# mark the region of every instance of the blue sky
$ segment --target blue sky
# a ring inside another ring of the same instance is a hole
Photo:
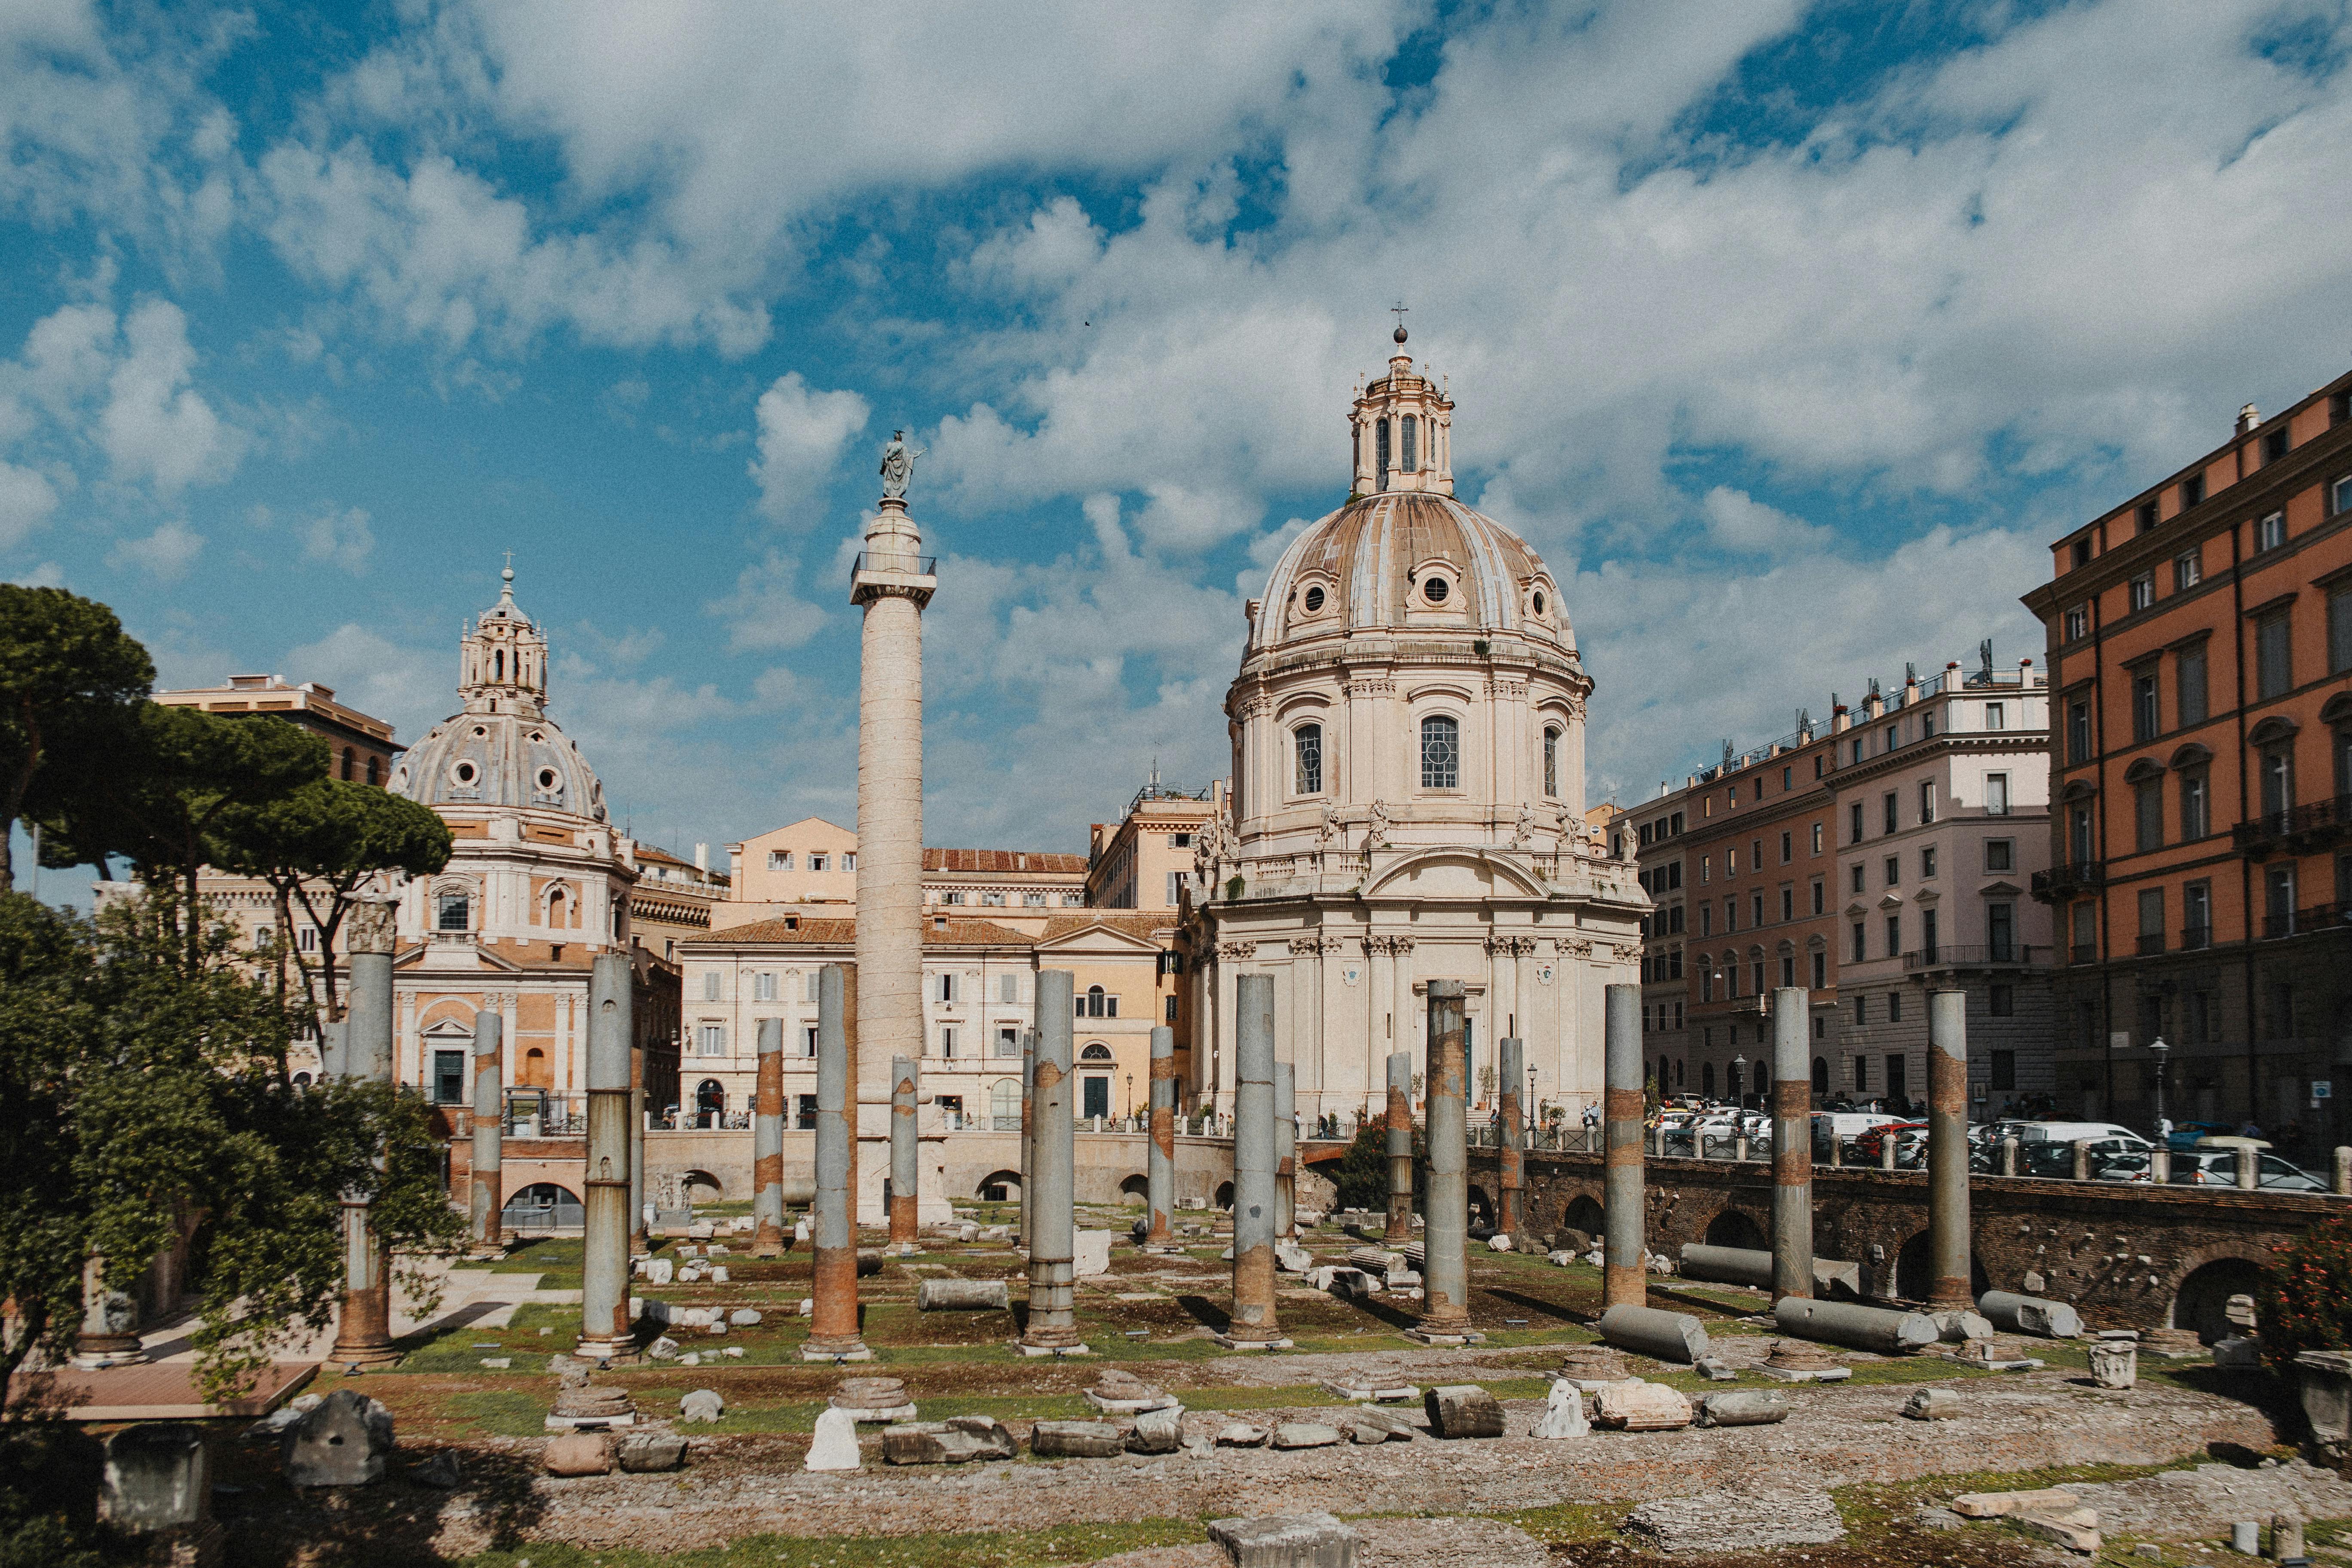
[[[1224,771],[1223,701],[1252,595],[1284,540],[1345,495],[1349,389],[1383,362],[1393,301],[1455,396],[1460,493],[1527,535],[1555,568],[1595,678],[1590,793],[1625,797],[1916,661],[2040,652],[2018,598],[2046,565],[2045,542],[2224,437],[2241,403],[2276,408],[2342,371],[2352,231],[2344,5],[2273,4],[1264,5],[771,6],[410,4],[207,11],[0,1],[0,574],[110,601],[178,685],[260,669],[329,683],[413,739],[451,709],[459,623],[494,599],[502,551],[557,647],[553,705],[640,837],[715,846],[808,813],[854,819],[856,626],[844,589],[878,446],[898,425],[928,448],[911,496],[942,569],[928,626],[929,841],[1077,849],[1151,767],[1194,784]]]

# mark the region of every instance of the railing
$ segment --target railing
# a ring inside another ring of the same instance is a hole
[[[2144,932],[2137,938],[2137,952],[2144,956],[2162,953],[2166,949],[2166,937],[2164,931]]]
[[[928,576],[936,574],[936,556],[913,556],[895,552],[860,552],[853,559],[851,574],[853,580],[860,573],[868,571],[909,575]]]
[[[2302,910],[2275,912],[2264,916],[2263,934],[2265,940],[2275,940],[2327,930],[2341,929],[2352,922],[2352,902],[2334,901]]]
[[[1940,944],[1904,954],[1903,962],[1906,971],[2004,966],[2027,966],[2034,963],[2034,950],[2031,944],[2011,942],[1986,944]],[[2049,948],[2043,948],[2043,963],[2048,961]]]
[[[2062,865],[2031,874],[2031,890],[2034,897],[2042,898],[2063,894],[2079,889],[2102,886],[2106,879],[2104,861],[2084,861]]]
[[[2090,943],[2074,943],[2070,949],[2071,962],[2077,964],[2091,963],[2097,960],[2097,948],[2095,942]]]
[[[2180,932],[2180,947],[2182,951],[2199,951],[2210,947],[2212,941],[2211,928],[2208,925],[2187,928]]]
[[[2342,838],[2352,832],[2352,795],[2338,795],[2263,815],[2237,823],[2231,829],[2233,847],[2242,852],[2263,852],[2283,840],[2295,841],[2295,847],[2308,850]]]

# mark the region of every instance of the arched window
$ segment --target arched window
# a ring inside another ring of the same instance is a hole
[[[1113,1051],[1105,1044],[1097,1042],[1089,1044],[1084,1047],[1080,1055],[1080,1060],[1089,1062],[1108,1062],[1114,1059]]]
[[[1375,432],[1375,451],[1378,488],[1385,490],[1391,465],[1391,427],[1389,420],[1383,418],[1378,422]]]
[[[696,1110],[698,1122],[705,1127],[718,1126],[725,1110],[726,1097],[724,1087],[716,1079],[706,1079],[698,1084],[696,1092]]]
[[[1103,1017],[1110,1015],[1106,1012],[1109,1000],[1103,986],[1094,985],[1089,987],[1084,997],[1085,1016],[1091,1017]]]
[[[1299,725],[1294,732],[1295,767],[1295,793],[1301,795],[1319,794],[1323,789],[1322,731],[1319,723]]]
[[[1418,421],[1414,416],[1407,415],[1402,419],[1402,436],[1400,469],[1405,472],[1413,472],[1418,468],[1417,457]]]
[[[373,755],[367,757],[365,771],[365,782],[370,785],[376,785],[381,783],[380,765],[380,759]]]
[[[1544,730],[1542,749],[1543,791],[1547,797],[1557,798],[1559,795],[1559,747],[1561,732],[1558,726],[1549,726]]]
[[[999,1080],[992,1087],[990,1100],[992,1121],[997,1131],[1018,1130],[1020,1111],[1020,1088],[1017,1080],[1007,1079]]]
[[[1702,1065],[1702,1093],[1705,1098],[1713,1099],[1716,1091],[1716,1076],[1715,1066],[1711,1061]]]
[[[547,925],[551,928],[568,928],[570,924],[568,900],[563,889],[558,887],[550,893],[548,903]]]
[[[505,664],[503,649],[494,653],[494,679],[503,681],[505,675]]]
[[[1811,1065],[1811,1081],[1812,1092],[1818,1096],[1826,1096],[1829,1091],[1829,1069],[1825,1058],[1814,1057]]]
[[[341,779],[344,782],[353,782],[356,767],[356,753],[354,748],[347,747],[342,750],[341,764]]]
[[[1423,789],[1459,789],[1459,722],[1451,716],[1433,715],[1423,719],[1421,728],[1421,783]]]

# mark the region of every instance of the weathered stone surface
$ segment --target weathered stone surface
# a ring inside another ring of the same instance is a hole
[[[1700,1356],[1694,1365],[1694,1370],[1707,1381],[1734,1381],[1738,1375],[1738,1371],[1724,1362],[1717,1355],[1710,1354]]]
[[[675,1359],[678,1356],[680,1348],[677,1342],[666,1336],[658,1336],[646,1347],[646,1355],[653,1361],[667,1361]]]
[[[1433,1387],[1424,1396],[1424,1406],[1433,1434],[1447,1438],[1487,1438],[1502,1436],[1505,1426],[1504,1414],[1498,1402],[1483,1388],[1473,1384]]]
[[[882,1433],[884,1458],[893,1465],[943,1464],[1013,1458],[1018,1447],[1009,1429],[990,1417],[962,1417],[945,1422],[893,1425]]]
[[[1631,1373],[1622,1352],[1605,1344],[1591,1343],[1570,1346],[1562,1352],[1561,1363],[1557,1375],[1575,1383],[1587,1393],[1596,1392],[1606,1384],[1625,1380]]]
[[[856,1437],[856,1417],[848,1410],[828,1407],[817,1415],[811,1448],[803,1465],[810,1471],[856,1470],[863,1466]]]
[[[1211,1520],[1207,1531],[1212,1541],[1223,1548],[1235,1568],[1356,1568],[1361,1541],[1357,1532],[1327,1512]]]
[[[1038,1458],[1110,1458],[1124,1451],[1124,1436],[1119,1427],[1109,1423],[1081,1421],[1040,1421],[1034,1425],[1030,1440],[1031,1452]]]
[[[1268,1428],[1245,1422],[1228,1422],[1215,1435],[1214,1441],[1217,1447],[1256,1447],[1265,1446],[1271,1436]]]
[[[2025,1512],[2011,1516],[2011,1523],[2026,1533],[2082,1553],[2095,1555],[2101,1551],[2103,1543],[2101,1533],[2095,1526],[2095,1514],[2090,1514],[2091,1523],[2085,1524],[2072,1519],[2059,1518],[2034,1512]]]
[[[1921,1389],[1914,1393],[1902,1407],[1902,1414],[1907,1417],[1923,1420],[1949,1419],[1958,1417],[1961,1413],[1961,1399],[1953,1390],[1933,1387]]]
[[[1654,1541],[1668,1553],[1759,1552],[1793,1545],[1832,1543],[1844,1537],[1844,1531],[1833,1500],[1824,1491],[1769,1496],[1715,1493],[1643,1504],[1629,1515],[1626,1529]]]
[[[193,1424],[153,1422],[127,1426],[106,1439],[103,1485],[99,1497],[99,1516],[115,1530],[129,1534],[140,1534],[198,1523],[207,1516],[211,1481],[202,1431]]]
[[[1538,1439],[1567,1439],[1589,1436],[1591,1428],[1584,1408],[1584,1394],[1571,1383],[1559,1379],[1552,1384],[1548,1395],[1546,1411],[1536,1422],[1530,1435]]]
[[[1354,1411],[1349,1419],[1360,1426],[1369,1426],[1385,1433],[1391,1441],[1412,1441],[1426,1434],[1401,1412],[1381,1409],[1367,1405]]]
[[[723,1417],[725,1407],[723,1397],[711,1389],[698,1389],[681,1397],[679,1404],[679,1421],[698,1423],[716,1423]]]
[[[1337,1397],[1357,1402],[1410,1403],[1421,1400],[1423,1390],[1415,1385],[1361,1376],[1340,1376],[1323,1379],[1320,1385],[1324,1391]]]
[[[1277,1244],[1275,1248],[1275,1259],[1279,1271],[1304,1275],[1314,1267],[1313,1256],[1306,1248],[1289,1244]]]
[[[1086,1393],[1086,1397],[1094,1407],[1105,1414],[1129,1415],[1173,1405],[1178,1403],[1161,1389],[1148,1384],[1123,1369],[1112,1368],[1105,1371]]]
[[[648,1283],[658,1285],[669,1285],[673,1280],[676,1270],[676,1264],[672,1259],[665,1258],[655,1258],[647,1260],[645,1266],[644,1274]]]
[[[1698,1402],[1695,1424],[1700,1427],[1774,1425],[1787,1419],[1791,1407],[1786,1395],[1778,1390],[1730,1391],[1708,1395]]]
[[[2056,1489],[2042,1489],[2027,1490],[1961,1494],[1951,1500],[1951,1511],[1970,1519],[1997,1518],[2025,1511],[2061,1514],[2080,1507],[2080,1499],[2072,1491]]]
[[[918,1310],[1006,1310],[1010,1309],[1009,1285],[1005,1279],[976,1279],[945,1278],[923,1279],[917,1288]]]
[[[1311,1422],[1286,1422],[1276,1425],[1271,1436],[1271,1446],[1277,1449],[1294,1449],[1334,1446],[1343,1441],[1343,1434],[1334,1426]]]
[[[731,1326],[740,1327],[758,1326],[763,1320],[763,1315],[759,1310],[751,1308],[738,1308],[729,1313],[727,1321]]]
[[[339,1388],[285,1430],[280,1460],[287,1481],[294,1487],[369,1485],[383,1477],[385,1461],[394,1447],[394,1420],[383,1405],[351,1388]]]
[[[1111,1244],[1115,1234],[1108,1229],[1082,1229],[1075,1232],[1073,1242],[1073,1270],[1076,1278],[1097,1277],[1108,1272]]]
[[[672,1432],[645,1431],[629,1434],[619,1441],[616,1457],[619,1467],[623,1471],[633,1473],[652,1473],[677,1469],[683,1464],[688,1447],[687,1438]]]
[[[2232,1336],[2220,1341],[2212,1346],[2213,1363],[2217,1370],[2253,1372],[2261,1369],[2260,1347],[2257,1342],[2242,1336]]]
[[[1129,1451],[1146,1454],[1175,1453],[1182,1445],[1181,1421],[1183,1414],[1181,1406],[1172,1405],[1139,1413],[1134,1419],[1132,1428],[1125,1442]]]
[[[614,1466],[614,1444],[612,1436],[602,1431],[571,1432],[547,1439],[542,1463],[549,1475],[572,1477],[610,1474]]]
[[[2137,1348],[2134,1342],[2100,1341],[2088,1346],[2089,1368],[2097,1385],[2103,1388],[2123,1390],[2131,1388],[2136,1384]]]
[[[1677,1391],[1664,1384],[1629,1380],[1603,1386],[1598,1396],[1595,1421],[1601,1426],[1634,1432],[1677,1429],[1690,1426],[1695,1416],[1690,1401]]]

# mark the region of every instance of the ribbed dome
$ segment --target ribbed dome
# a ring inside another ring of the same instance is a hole
[[[1305,640],[1377,628],[1468,629],[1517,632],[1572,648],[1572,634],[1549,571],[1529,546],[1510,530],[1442,492],[1404,490],[1359,497],[1311,526],[1289,545],[1273,571],[1250,643],[1254,653]]]
[[[405,754],[391,780],[392,790],[426,805],[492,805],[563,811],[602,822],[607,816],[600,783],[573,742],[543,715],[465,711],[440,723]]]

